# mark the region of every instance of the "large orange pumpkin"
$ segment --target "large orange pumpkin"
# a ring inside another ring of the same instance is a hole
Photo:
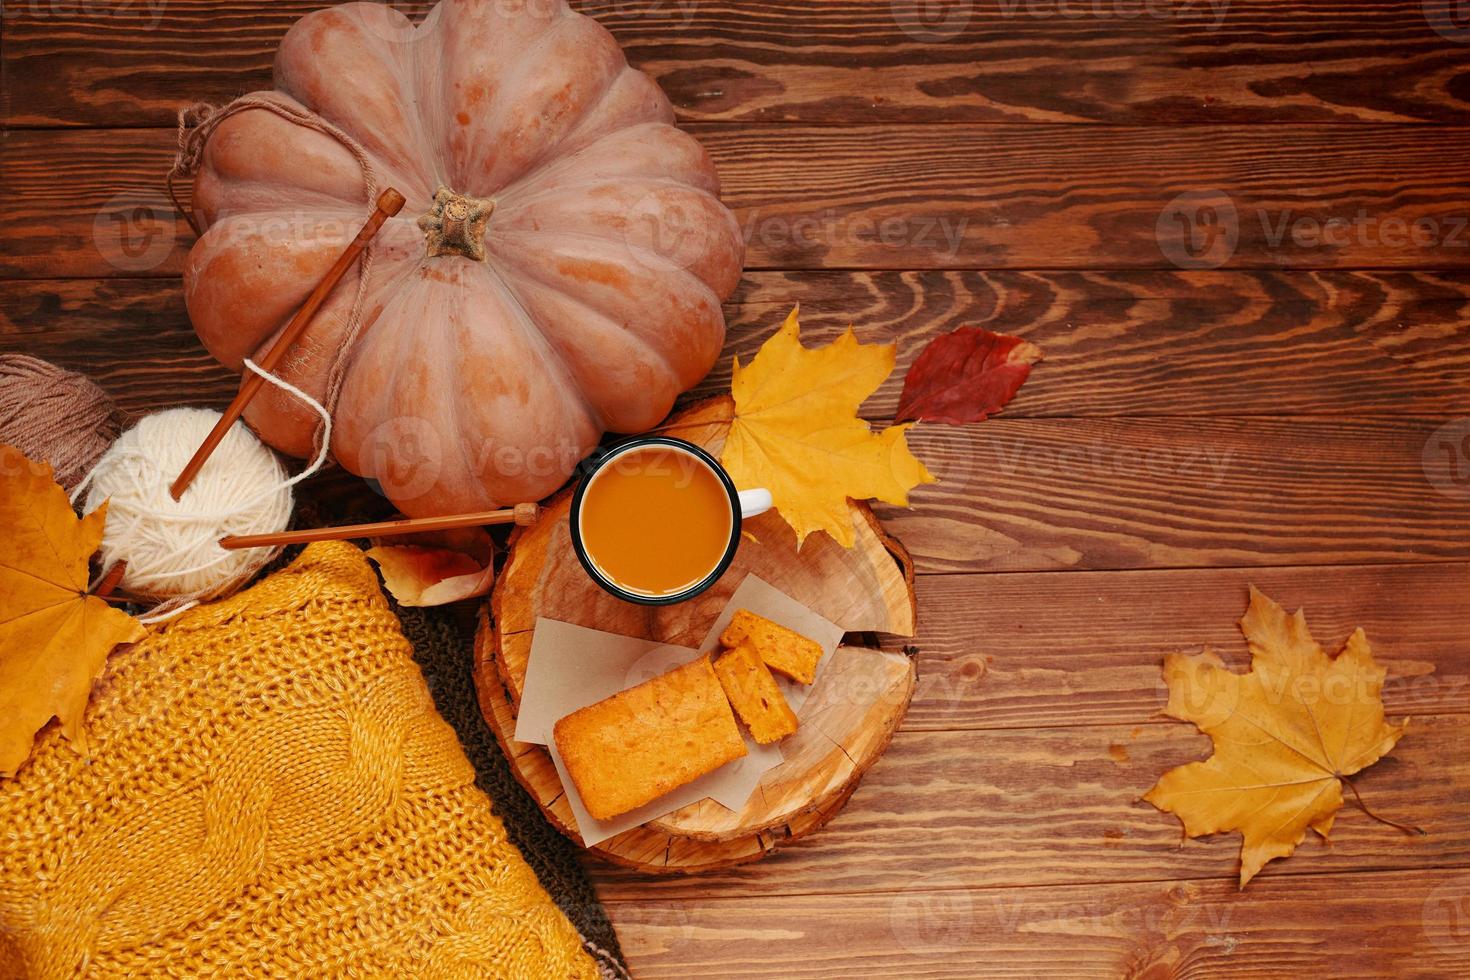
[[[721,303],[738,281],[743,250],[738,225],[719,201],[716,171],[697,141],[673,127],[671,106],[653,81],[628,66],[611,35],[558,0],[444,0],[416,27],[386,4],[353,3],[312,13],[295,24],[282,41],[275,64],[275,91],[248,96],[212,121],[198,161],[193,203],[204,232],[187,259],[185,282],[189,315],[209,352],[235,370],[264,350],[362,223],[377,192],[391,184],[409,203],[378,235],[362,282],[356,270],[343,280],[276,374],[320,400],[335,399],[332,453],[347,469],[375,481],[403,511],[416,515],[458,512],[541,498],[557,487],[606,431],[639,432],[659,423],[678,395],[707,374],[725,338]],[[270,387],[250,405],[245,418],[268,443],[292,455],[309,455],[319,420],[299,399]]]

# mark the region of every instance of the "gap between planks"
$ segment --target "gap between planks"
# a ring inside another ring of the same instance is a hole
[[[1062,575],[1071,574],[1148,575],[1158,573],[1212,572],[1246,574],[1266,569],[1274,573],[1359,570],[1370,571],[1379,569],[1430,566],[1470,566],[1465,560],[1454,558],[1418,558],[1409,560],[1387,559],[1383,561],[1361,562],[1338,565],[1314,563],[1268,565],[1194,565],[1135,567],[1046,568],[1026,571],[1014,570],[979,571],[956,569],[915,570],[916,578],[925,579],[957,578],[967,576],[993,578],[1012,576]],[[1299,416],[1303,418],[1340,418],[1340,416]],[[1276,415],[1261,418],[1279,419]]]
[[[1167,877],[1107,878],[1057,884],[1052,882],[981,884],[923,888],[922,892],[931,894],[1044,890],[1051,892],[1067,889],[1092,889],[1098,886],[1157,885],[1164,884],[1216,884],[1222,880],[1235,881],[1231,878],[1193,876]],[[1260,879],[1291,881],[1394,874],[1445,875],[1470,870],[1470,864],[1452,862],[1428,868],[1411,866],[1379,866],[1361,869],[1347,868],[1300,872],[1285,878]],[[606,905],[635,905],[658,901],[686,903],[696,901],[715,903],[737,902],[748,904],[749,899],[728,883],[722,881],[706,895],[679,893],[646,898],[619,896],[598,897]],[[837,898],[853,896],[876,897],[914,894],[914,889],[898,888],[858,888],[822,891],[762,892],[760,900],[788,898]],[[587,861],[585,865],[593,879],[594,886],[598,885],[597,872],[603,866],[601,862]],[[1196,839],[1200,841],[1224,841],[1236,836],[1230,832]]]

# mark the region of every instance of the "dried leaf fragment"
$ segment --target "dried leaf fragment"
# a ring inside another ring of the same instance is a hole
[[[411,537],[384,539],[392,544],[375,542],[365,554],[378,565],[386,588],[401,605],[418,607],[437,606],[487,594],[494,582],[493,540],[482,527],[457,530],[416,534]]]
[[[980,421],[998,412],[1009,403],[1028,377],[1032,366],[1042,358],[1042,350],[1034,344],[1016,337],[998,334],[982,328],[963,327],[933,339],[908,370],[896,415],[896,420],[919,420],[958,424]]]

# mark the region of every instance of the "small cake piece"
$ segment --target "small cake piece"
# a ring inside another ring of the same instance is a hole
[[[780,690],[773,675],[753,647],[747,642],[722,655],[714,664],[714,669],[729,701],[758,744],[770,744],[796,732],[799,722]]]
[[[720,643],[733,650],[748,639],[765,664],[771,669],[803,684],[813,684],[818,662],[822,655],[822,648],[818,643],[798,633],[744,609],[736,611],[729,624],[721,634]]]
[[[626,813],[747,753],[747,747],[708,655],[565,716],[555,723],[553,735],[561,757],[589,815],[604,821]]]

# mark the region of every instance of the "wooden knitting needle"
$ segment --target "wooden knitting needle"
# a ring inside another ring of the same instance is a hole
[[[109,569],[107,573],[96,585],[91,594],[100,598],[109,598],[120,583],[127,568],[127,561],[118,559]]]
[[[272,372],[289,348],[295,344],[328,295],[359,256],[387,219],[399,213],[405,203],[403,195],[391,187],[383,191],[377,201],[376,208],[355,238],[340,255],[283,330],[274,344],[257,362],[263,371]],[[236,395],[224,413],[170,487],[170,495],[177,501],[192,482],[228,431],[263,385],[265,379],[256,372],[247,372]]]
[[[540,509],[536,503],[524,503],[500,510],[435,517],[391,520],[382,522],[274,533],[226,536],[219,541],[220,547],[230,550],[255,547],[272,547],[310,542],[368,537],[384,537],[422,532],[514,523],[521,526],[531,525],[539,521]]]

